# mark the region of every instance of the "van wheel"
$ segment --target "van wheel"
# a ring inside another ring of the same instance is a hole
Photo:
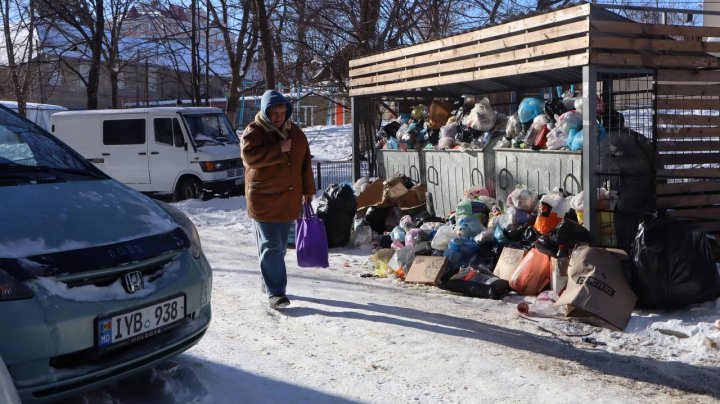
[[[204,193],[202,189],[200,181],[193,177],[188,177],[183,179],[176,190],[176,200],[180,201],[187,199],[200,199]]]

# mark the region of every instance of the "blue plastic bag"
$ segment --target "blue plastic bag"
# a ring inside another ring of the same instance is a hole
[[[468,262],[480,249],[477,243],[475,243],[473,239],[469,238],[458,237],[450,240],[448,248],[443,255],[449,258],[448,259],[450,268],[456,268],[467,264]]]
[[[584,133],[582,129],[571,129],[569,133],[568,140],[568,148],[573,151],[583,150],[584,138]]]
[[[315,216],[313,212],[312,207],[309,203],[305,202],[303,208],[303,217],[296,220],[295,239],[297,261],[300,267],[320,267],[325,268],[329,266],[328,242],[323,221]]]

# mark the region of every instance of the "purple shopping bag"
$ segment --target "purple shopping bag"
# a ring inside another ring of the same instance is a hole
[[[325,268],[329,266],[328,259],[328,244],[324,224],[322,220],[316,217],[310,204],[305,202],[303,205],[303,217],[296,220],[295,237],[295,246],[298,264],[301,267],[320,267]]]

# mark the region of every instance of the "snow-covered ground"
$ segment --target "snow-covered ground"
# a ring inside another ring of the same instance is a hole
[[[370,246],[330,249],[330,268],[298,268],[293,249],[287,255],[291,306],[281,313],[269,309],[261,287],[252,227],[243,197],[205,201],[193,200],[175,204],[195,222],[214,273],[212,304],[214,315],[211,327],[199,344],[166,364],[137,377],[75,399],[71,403],[151,403],[402,402],[546,402],[559,403],[596,402],[717,402],[720,398],[720,329],[713,323],[720,318],[720,299],[672,312],[635,311],[624,333],[568,320],[564,317],[520,316],[515,307],[523,298],[514,294],[499,301],[470,298],[426,286],[408,285],[396,279],[365,278],[360,275],[374,272],[369,263]],[[348,136],[349,127],[333,131],[325,128],[313,143],[313,154],[339,159],[338,145]],[[549,304],[529,299],[535,312],[549,310]]]

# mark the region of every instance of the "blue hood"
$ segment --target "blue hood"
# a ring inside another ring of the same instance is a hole
[[[2,187],[2,197],[0,201],[0,258],[20,258],[40,254],[102,246],[168,232],[179,227],[166,211],[149,198],[114,180],[92,180],[45,184],[36,184]]]
[[[272,106],[280,104],[285,104],[287,108],[286,113],[286,117],[285,121],[287,121],[292,115],[293,108],[291,103],[279,92],[275,90],[267,90],[263,95],[261,101],[261,108],[267,119],[270,116],[269,111]]]

